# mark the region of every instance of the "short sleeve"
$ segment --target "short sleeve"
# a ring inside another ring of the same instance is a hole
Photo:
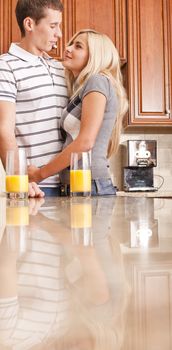
[[[88,93],[93,92],[97,92],[101,93],[108,99],[110,92],[110,83],[111,85],[109,78],[101,74],[97,74],[90,77],[82,89],[80,95],[81,101]]]
[[[2,59],[0,59],[0,101],[7,101],[15,103],[16,101],[16,95],[17,93],[16,84],[15,80],[14,75],[10,67],[6,61]]]

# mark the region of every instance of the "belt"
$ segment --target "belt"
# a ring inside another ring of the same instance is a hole
[[[70,196],[70,185],[68,184],[60,184],[60,196],[63,196],[61,197],[66,196]]]

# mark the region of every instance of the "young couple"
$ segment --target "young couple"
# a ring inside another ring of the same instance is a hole
[[[69,185],[69,169],[71,152],[81,152],[92,150],[92,195],[107,195],[115,194],[115,189],[110,178],[108,159],[118,148],[123,117],[127,110],[128,106],[125,90],[122,83],[119,55],[112,41],[105,35],[90,29],[82,30],[75,34],[66,47],[62,64],[52,58],[47,54],[57,42],[59,36],[61,38],[62,3],[58,0],[18,0],[16,7],[16,15],[22,38],[20,43],[11,45],[8,53],[0,56],[0,155],[5,168],[5,156],[7,149],[14,149],[18,147],[25,148],[30,162],[29,173],[30,185],[29,192],[30,196],[40,196],[47,195],[60,196],[61,183],[65,185]],[[35,184],[39,183],[40,188]],[[56,174],[60,174],[60,178]]]

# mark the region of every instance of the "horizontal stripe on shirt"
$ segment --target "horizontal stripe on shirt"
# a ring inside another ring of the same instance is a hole
[[[18,45],[12,44],[9,49],[9,53],[0,56],[0,101],[8,101],[16,104],[16,129],[15,133],[18,146],[26,149],[28,157],[32,164],[41,167],[52,159],[54,155],[62,150],[62,141],[60,131],[60,121],[62,112],[67,102],[67,90],[64,75],[64,70],[62,64],[54,59],[49,57],[38,57],[20,48]],[[46,180],[50,187],[56,186],[57,180],[57,176],[53,176]]]

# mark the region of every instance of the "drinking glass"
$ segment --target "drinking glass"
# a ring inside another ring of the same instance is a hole
[[[27,164],[27,160],[25,150],[21,149],[17,149],[19,150],[11,150],[7,151],[6,162],[6,190],[7,198],[12,199],[27,199],[28,195],[28,185]]]
[[[87,152],[71,153],[70,174],[70,193],[72,197],[84,197],[91,196],[91,151]]]
[[[4,197],[0,197],[0,241],[1,243],[2,236],[3,236],[6,224],[6,198]]]
[[[6,225],[9,226],[28,226],[29,224],[29,211],[28,202],[24,200],[22,201],[11,200],[9,204],[7,201],[6,214]]]
[[[19,255],[23,254],[27,250],[29,231],[29,201],[25,200],[11,200],[7,201],[6,212],[6,226],[7,242],[10,249],[14,251],[18,251]]]
[[[91,199],[89,198],[76,198],[76,201],[74,202],[75,198],[71,198],[70,209],[71,228],[72,238],[72,242],[74,245],[78,245],[89,246],[93,244],[92,233],[92,206]]]

